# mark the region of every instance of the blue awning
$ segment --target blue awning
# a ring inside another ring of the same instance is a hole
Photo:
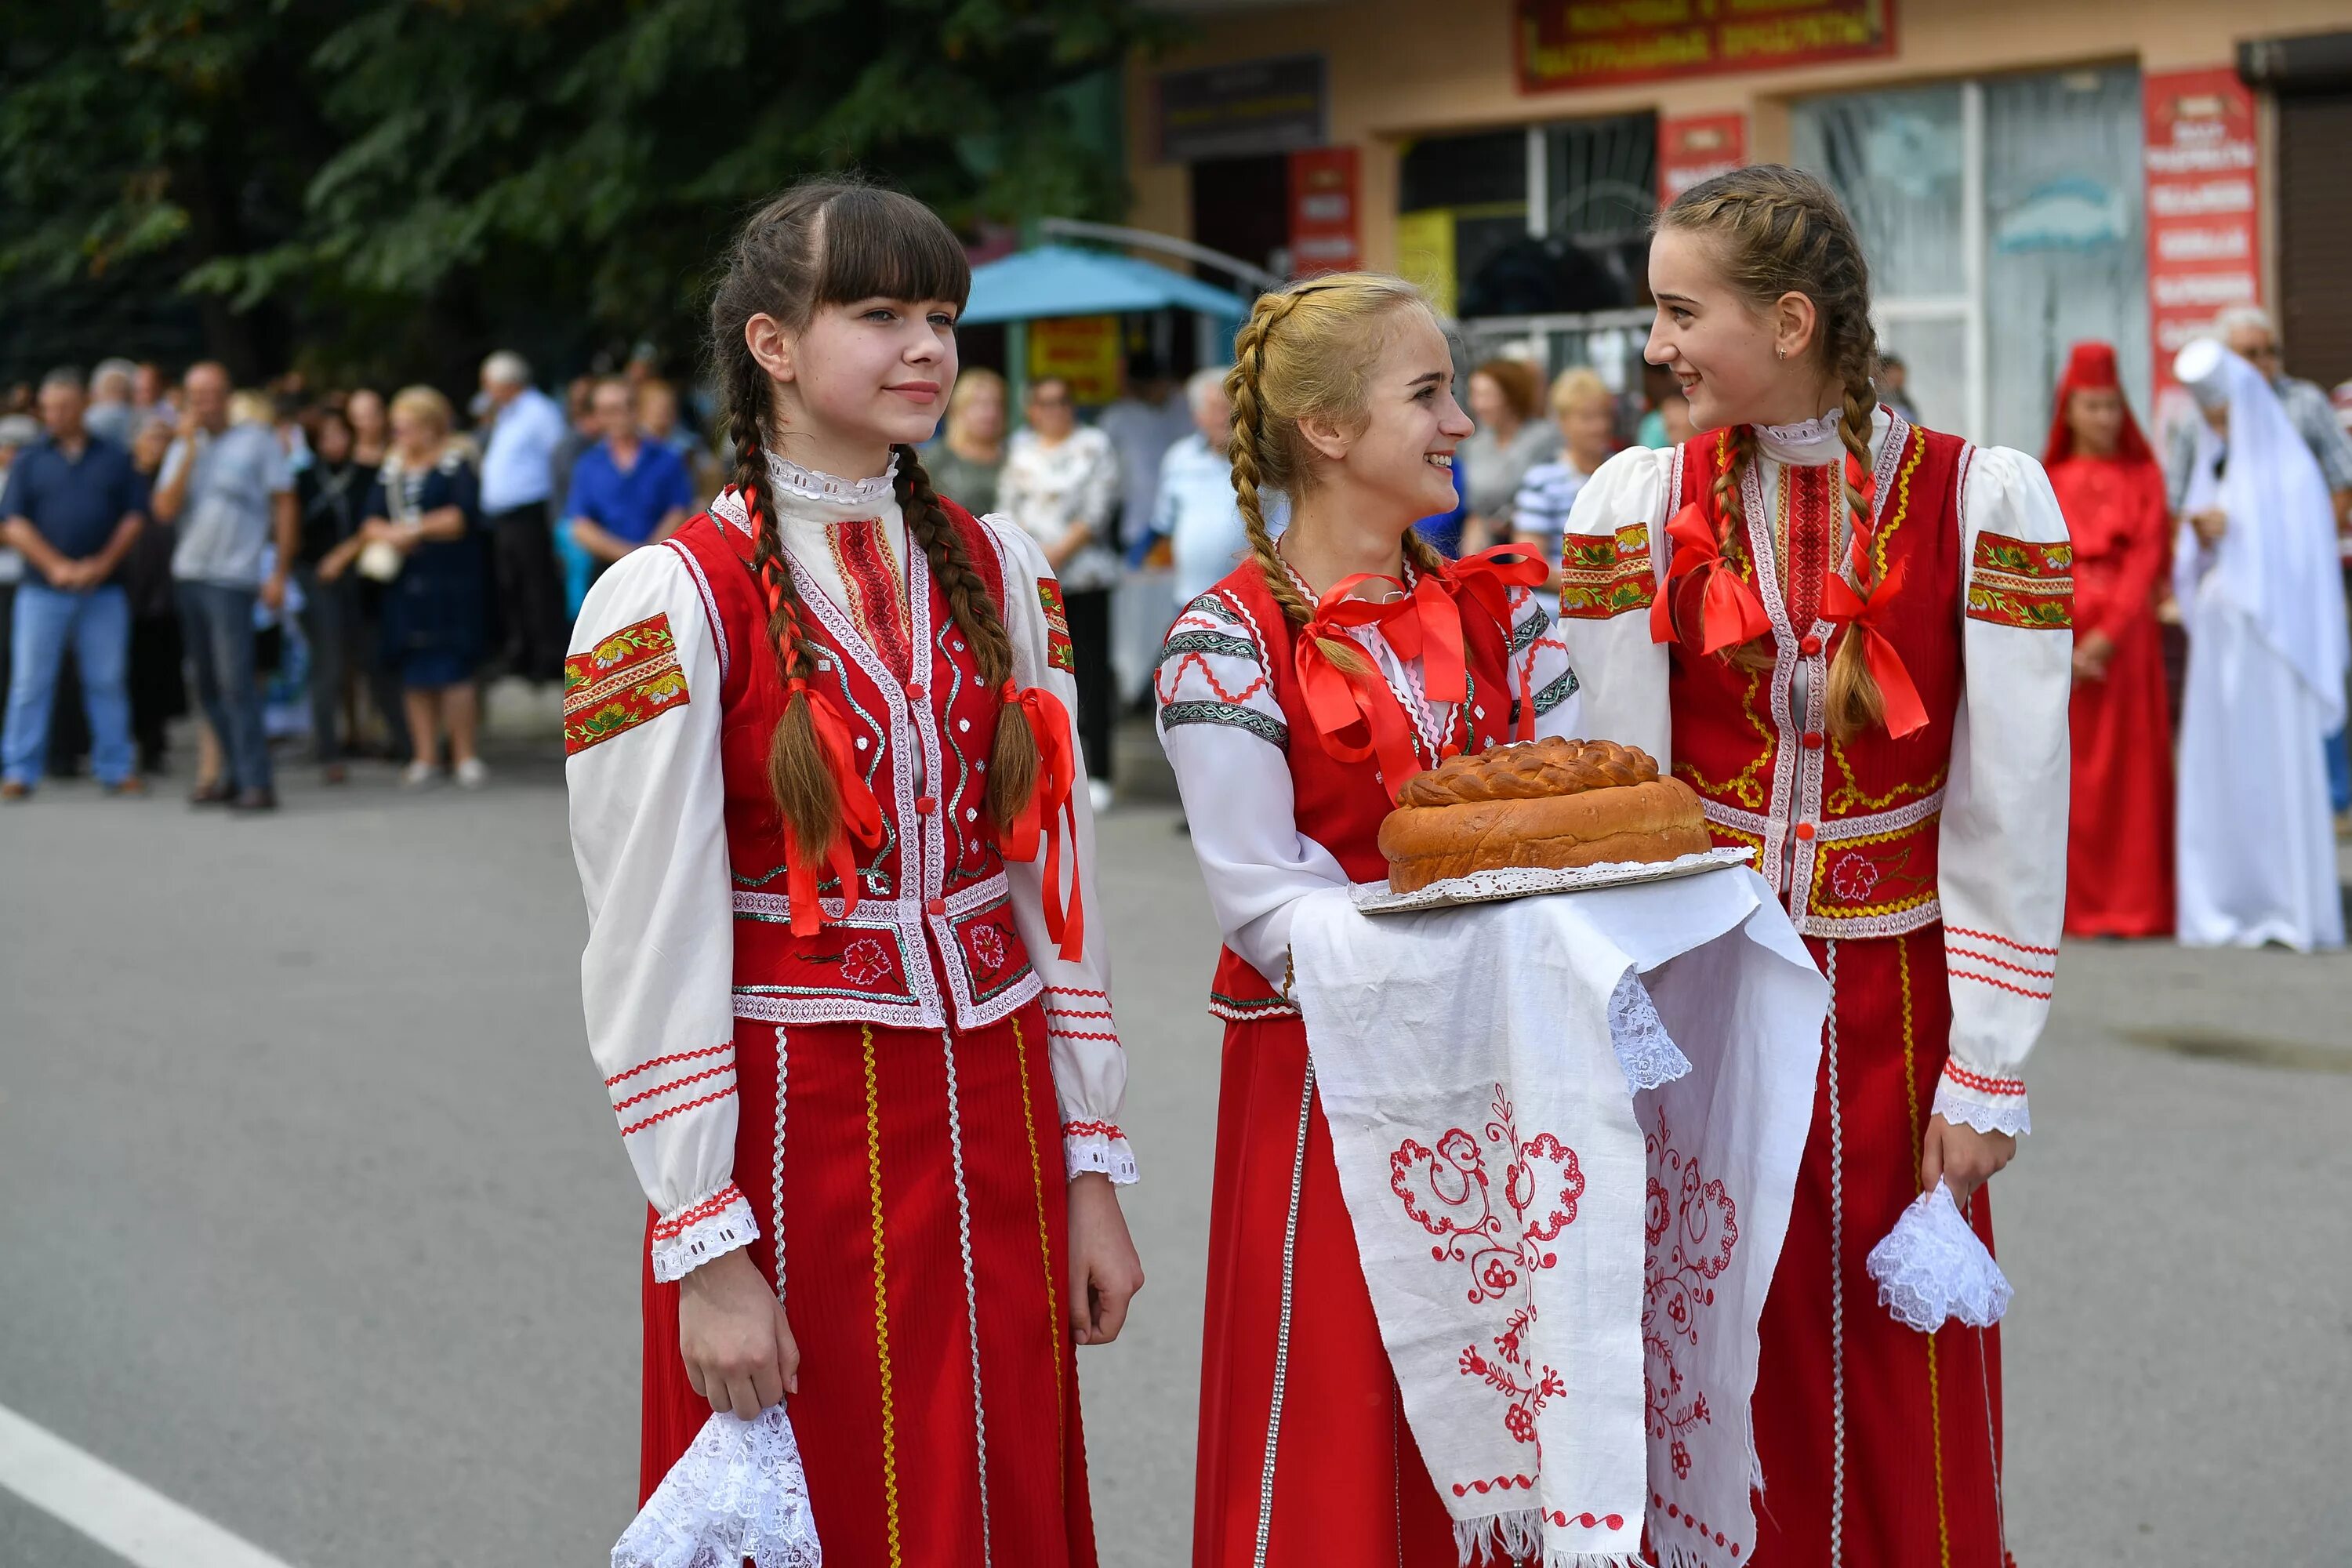
[[[968,326],[1053,318],[1146,312],[1171,307],[1195,310],[1222,320],[1239,321],[1246,317],[1249,306],[1241,297],[1150,262],[1120,254],[1050,245],[1024,250],[973,269],[969,302],[959,321]]]

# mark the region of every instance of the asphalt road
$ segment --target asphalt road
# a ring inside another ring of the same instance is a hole
[[[566,840],[558,767],[510,762],[486,794],[404,795],[378,770],[331,794],[289,772],[289,809],[271,821],[223,821],[165,799],[110,803],[72,785],[0,814],[0,1402],[299,1568],[599,1563],[632,1510],[635,1446],[637,1197],[582,1039],[575,978],[583,922]],[[2352,961],[2109,944],[2067,950],[2055,1022],[2032,1068],[2037,1133],[1998,1189],[2003,1260],[2019,1291],[2008,1327],[2010,1532],[2020,1562],[2032,1564],[2344,1563],[2352,1521]],[[1106,820],[1104,913],[1134,1079],[1128,1116],[1146,1175],[1129,1205],[1151,1281],[1120,1344],[1081,1353],[1103,1561],[1110,1568],[1174,1568],[1187,1560],[1194,1389],[1218,1032],[1202,1008],[1215,939],[1188,848],[1168,807],[1139,804]],[[0,1489],[0,1566],[104,1568],[120,1561]]]

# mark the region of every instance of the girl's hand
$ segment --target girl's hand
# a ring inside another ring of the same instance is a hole
[[[2017,1141],[2012,1135],[1998,1132],[1981,1132],[1964,1123],[1948,1123],[1940,1113],[1932,1117],[1924,1142],[1920,1178],[1924,1189],[1931,1190],[1939,1180],[1950,1188],[1955,1203],[1965,1204],[1979,1186],[2007,1165],[2013,1157]]]
[[[2209,547],[2218,544],[2227,532],[2228,520],[2226,512],[2218,508],[2211,508],[2191,514],[2189,519],[2195,534],[2201,543]]]
[[[680,1280],[679,1347],[690,1385],[718,1413],[730,1412],[748,1421],[796,1392],[799,1353],[783,1309],[746,1250],[738,1248],[693,1269]]]
[[[1071,1261],[1070,1316],[1076,1342],[1081,1345],[1110,1343],[1120,1333],[1130,1300],[1144,1284],[1143,1271],[1111,1183],[1105,1173],[1091,1172],[1077,1175],[1069,1182],[1069,1229]]]

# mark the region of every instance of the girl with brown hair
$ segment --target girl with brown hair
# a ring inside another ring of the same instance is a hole
[[[1451,506],[1453,458],[1473,426],[1454,398],[1452,356],[1425,298],[1402,279],[1341,273],[1261,297],[1236,342],[1230,461],[1252,554],[1177,619],[1158,668],[1159,722],[1225,943],[1212,985],[1211,1011],[1226,1022],[1211,1227],[1194,1541],[1200,1566],[1395,1563],[1455,1568],[1455,1532],[1407,1426],[1343,1201],[1288,970],[1289,926],[1300,899],[1387,874],[1375,836],[1405,779],[1447,756],[1517,738],[1577,732],[1577,679],[1530,588],[1546,575],[1538,562],[1497,554],[1447,563],[1412,529],[1415,519]],[[1267,490],[1290,500],[1290,521],[1277,545],[1265,521]]]
[[[1118,1119],[1125,1081],[1101,940],[1084,930],[1094,899],[1092,815],[1069,716],[1076,698],[1055,576],[1024,534],[936,495],[919,459],[958,372],[954,324],[970,284],[963,249],[940,219],[907,196],[842,181],[802,184],[751,216],[712,301],[712,342],[739,458],[732,486],[662,544],[625,555],[590,591],[567,666],[565,717],[572,833],[591,921],[582,975],[590,1041],[649,1205],[641,1489],[649,1494],[714,1410],[748,1417],[786,1400],[827,1558],[859,1563],[1013,1563],[1088,1568],[1096,1561],[1071,1345],[1113,1340],[1142,1277],[1112,1188],[1136,1174]]]
[[[1985,1180],[2006,1164],[2029,1123],[2020,1066],[2043,1026],[2051,998],[2066,868],[2071,550],[2050,485],[2032,458],[1922,429],[1875,402],[1866,262],[1845,214],[1821,183],[1792,169],[1760,165],[1695,184],[1660,216],[1649,265],[1657,313],[1646,357],[1673,370],[1704,433],[1675,448],[1627,450],[1608,462],[1578,498],[1569,526],[1562,634],[1593,689],[1591,730],[1665,758],[1701,795],[1717,841],[1752,847],[1834,991],[1815,1113],[1787,1239],[1762,1319],[1762,1368],[1752,1407],[1765,1497],[1749,1560],[1760,1567],[2002,1561],[1998,1332],[1949,1323],[1929,1336],[1903,1326],[1883,1306],[1864,1258],[1916,1196],[1944,1184],[1990,1244]]]

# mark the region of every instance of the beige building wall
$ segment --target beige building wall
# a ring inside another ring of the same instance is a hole
[[[1333,4],[1254,8],[1198,18],[1197,42],[1129,70],[1129,140],[1135,226],[1190,237],[1190,170],[1154,163],[1151,78],[1160,70],[1313,51],[1328,58],[1331,142],[1360,147],[1364,259],[1370,268],[1394,268],[1398,155],[1412,137],[1654,110],[1664,117],[1738,110],[1749,114],[1749,158],[1765,162],[1788,154],[1788,101],[1807,95],[2074,65],[2131,63],[2148,72],[2234,65],[2239,41],[2344,29],[2352,9],[2339,0],[1894,0],[1897,49],[1892,56],[1780,70],[1685,78],[1543,93],[1521,92],[1516,76],[1511,0],[1345,0]]]

